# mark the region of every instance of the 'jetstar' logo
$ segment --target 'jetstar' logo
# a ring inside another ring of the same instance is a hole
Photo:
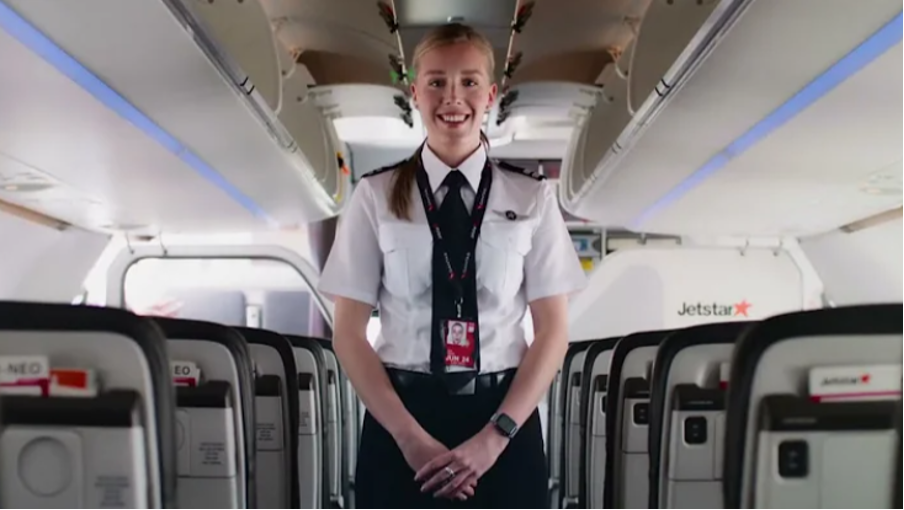
[[[707,303],[700,302],[694,303],[683,302],[681,309],[677,312],[679,316],[716,316],[725,317],[740,316],[749,317],[748,310],[752,305],[745,300],[733,304],[719,303],[717,302]]]

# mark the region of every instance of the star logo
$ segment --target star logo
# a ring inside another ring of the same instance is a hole
[[[870,375],[869,373],[864,373],[860,378],[860,382],[864,384],[868,384],[870,381],[871,376]]]
[[[738,303],[734,304],[735,311],[734,316],[742,315],[745,317],[749,317],[748,313],[748,309],[753,305],[749,303],[745,299]]]

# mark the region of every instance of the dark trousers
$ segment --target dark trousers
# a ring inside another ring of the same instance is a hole
[[[414,481],[414,472],[408,465],[393,438],[369,413],[365,415],[356,469],[355,496],[356,508],[548,508],[548,477],[539,412],[535,411],[509,443],[492,468],[478,480],[474,496],[465,501],[433,497],[432,492],[421,494],[420,484]],[[408,410],[424,429],[440,442],[451,449],[466,441],[482,429],[497,410],[508,389],[508,384],[480,391],[472,395],[451,395],[438,385],[426,384],[420,387],[396,387],[397,392]]]

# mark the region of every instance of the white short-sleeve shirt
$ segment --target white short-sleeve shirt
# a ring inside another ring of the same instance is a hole
[[[341,296],[380,307],[381,331],[374,345],[377,354],[386,366],[429,373],[430,364],[432,305],[432,239],[417,186],[412,186],[410,221],[397,219],[388,206],[395,169],[383,169],[360,179],[340,219],[334,243],[320,279],[319,290],[330,299]],[[476,251],[476,273],[482,373],[495,372],[517,367],[528,347],[524,326],[529,302],[540,298],[578,292],[584,288],[587,280],[562,217],[553,187],[547,181],[494,165],[492,186]],[[461,186],[465,205],[471,210],[487,155],[482,146],[458,167],[470,186]],[[442,202],[445,192],[442,182],[451,170],[424,144],[422,160],[438,203]]]

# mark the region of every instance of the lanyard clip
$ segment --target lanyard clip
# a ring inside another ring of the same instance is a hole
[[[463,300],[459,299],[456,302],[456,306],[457,318],[461,319],[462,315],[462,301]]]

